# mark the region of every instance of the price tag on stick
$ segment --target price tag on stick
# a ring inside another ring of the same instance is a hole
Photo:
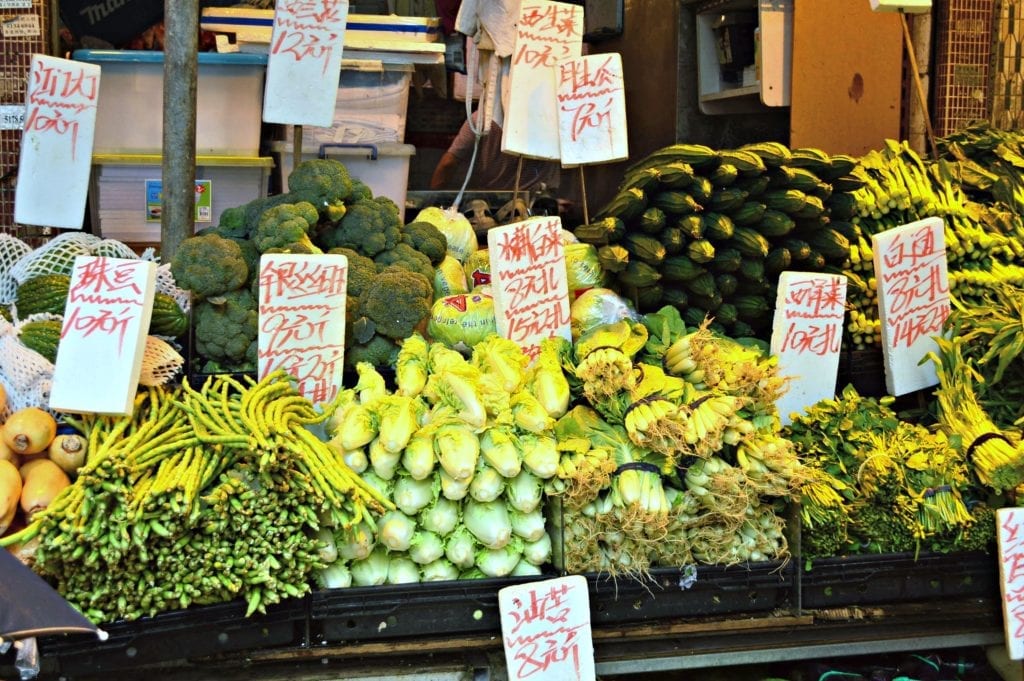
[[[567,272],[561,232],[561,220],[557,216],[534,218],[488,230],[488,251],[491,255],[491,280],[498,334],[517,342],[532,359],[539,353],[539,344],[543,339],[558,336],[571,340]]]
[[[73,229],[82,229],[91,166],[101,67],[97,65],[36,54],[32,58],[26,94],[26,104],[15,194],[15,223]]]
[[[624,83],[621,58],[618,53],[605,53],[558,61],[557,96],[560,152],[562,163],[567,166],[617,161],[628,158],[628,146]]]
[[[339,83],[344,37],[349,7],[349,0],[278,0],[275,7],[273,31],[268,56],[267,73],[264,93],[263,120],[272,123],[328,127],[333,124]]]
[[[314,403],[330,402],[342,388],[347,286],[347,257],[339,254],[313,255],[287,254],[262,255],[260,262],[259,291],[258,374],[261,379],[281,367],[297,379],[299,392]]]
[[[556,66],[559,60],[580,56],[582,52],[582,38],[584,30],[584,14],[583,7],[566,3],[529,0],[522,2],[510,68],[509,79],[510,97],[505,112],[502,140],[502,151],[533,158],[558,159],[560,154],[559,147],[558,114],[555,96]]]
[[[90,256],[77,256],[74,263],[53,377],[49,408],[58,411],[126,415],[131,415],[139,380],[154,298],[157,266],[155,262]]]
[[[790,378],[787,392],[776,402],[783,426],[791,423],[790,414],[801,411],[820,400],[833,397],[837,374],[845,314],[847,278],[841,275],[795,272],[784,272],[780,275],[771,341],[771,353],[779,358],[779,373]]]
[[[936,217],[913,222],[872,236],[873,259],[881,324],[887,389],[890,394],[898,396],[938,384],[936,368],[932,362],[921,362],[930,351],[937,351],[935,337],[941,334],[943,325],[951,310],[943,220]]]

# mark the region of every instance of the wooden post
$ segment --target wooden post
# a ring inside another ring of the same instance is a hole
[[[907,55],[910,65],[915,89],[920,105],[933,160],[937,160],[939,155],[930,116],[928,103],[921,79],[915,52],[905,11],[901,10],[899,14],[903,32]]]
[[[198,57],[199,12],[198,3],[165,0],[164,22],[166,31],[163,79],[163,126],[161,244],[161,258],[165,263],[172,258],[181,242],[194,233],[195,214],[196,104]]]

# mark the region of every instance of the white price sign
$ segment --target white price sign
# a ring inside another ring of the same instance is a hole
[[[0,0],[0,9],[31,9],[32,4],[32,0]]]
[[[20,130],[24,128],[26,106],[22,105],[0,105],[0,130]]]

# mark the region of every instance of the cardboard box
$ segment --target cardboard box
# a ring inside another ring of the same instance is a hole
[[[78,50],[73,55],[76,60],[99,64],[101,68],[99,100],[93,154],[161,154],[163,142],[163,53],[156,51]],[[196,112],[196,155],[258,156],[261,136],[263,88],[266,66],[266,55],[198,53]]]

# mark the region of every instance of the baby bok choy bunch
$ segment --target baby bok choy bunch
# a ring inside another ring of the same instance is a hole
[[[493,335],[477,345],[471,358],[414,334],[401,345],[396,364],[396,391],[382,390],[372,367],[363,367],[358,384],[345,395],[328,426],[329,443],[340,451],[342,459],[396,507],[378,518],[350,528],[335,528],[331,533],[337,557],[320,575],[321,586],[328,588],[471,578],[538,574],[550,560],[552,546],[542,506],[544,483],[558,472],[559,454],[553,431],[554,419],[568,407],[569,391],[555,347],[549,347],[531,367],[528,356],[513,342]]]
[[[547,484],[549,494],[560,496],[561,507],[557,561],[570,571],[589,570],[643,574],[652,566],[699,562],[723,564],[783,558],[787,550],[780,513],[795,494],[804,473],[793,447],[782,435],[774,401],[785,385],[770,356],[712,332],[705,324],[689,333],[676,308],[668,307],[645,316],[640,324],[625,322],[597,327],[577,341],[574,364],[563,361],[584,403],[569,411],[554,427],[562,454],[558,479]],[[633,361],[628,380],[617,380],[617,390],[586,390],[595,377],[581,370],[582,362],[603,343],[610,343]],[[683,353],[688,364],[681,368]]]

